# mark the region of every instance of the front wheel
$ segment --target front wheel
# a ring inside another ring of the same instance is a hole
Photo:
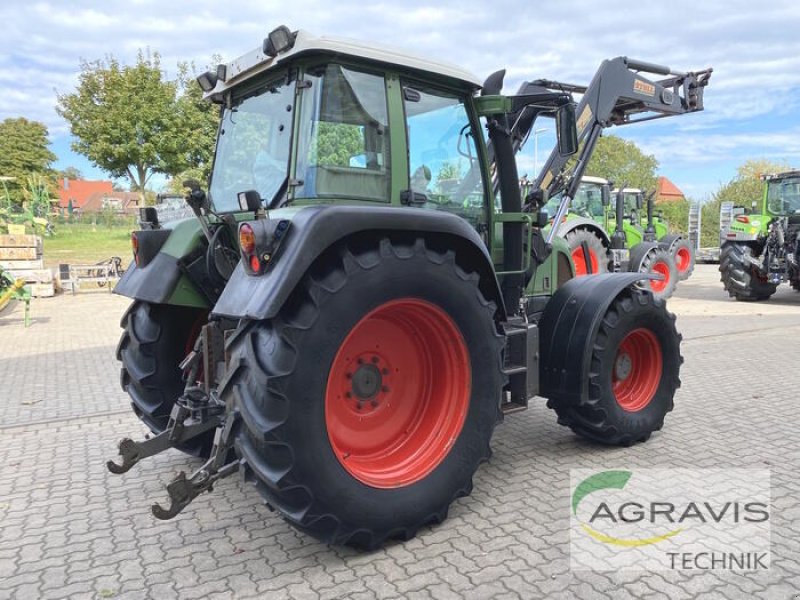
[[[676,266],[677,274],[679,280],[685,280],[689,278],[694,270],[695,262],[695,252],[689,241],[681,236],[675,234],[664,236],[659,242],[660,245],[671,253]]]
[[[628,289],[618,296],[605,313],[599,328],[591,343],[592,351],[589,383],[587,397],[576,404],[568,399],[555,396],[548,399],[548,406],[556,411],[560,424],[570,427],[577,434],[598,442],[625,446],[648,440],[653,432],[661,429],[666,414],[672,410],[674,394],[680,385],[679,372],[683,359],[680,354],[680,337],[675,326],[675,316],[667,311],[663,302],[651,294],[635,289]]]
[[[650,290],[656,298],[667,299],[673,295],[678,281],[677,268],[670,252],[658,246],[653,246],[644,255],[640,261],[632,259],[631,270],[660,276],[660,279],[643,280],[640,284],[642,288]]]
[[[721,249],[719,270],[721,274],[721,280],[725,289],[729,295],[739,301],[759,301],[768,299],[776,292],[777,286],[764,278],[752,264],[751,260],[754,256],[753,248],[749,245],[732,242],[725,242]]]
[[[608,272],[608,261],[607,250],[600,238],[589,230],[583,229],[576,229],[566,234],[565,240],[569,248],[577,277],[589,274],[595,274]]]
[[[374,548],[390,538],[411,538],[423,525],[443,521],[453,500],[470,493],[475,470],[490,454],[489,441],[500,416],[499,404],[504,380],[502,370],[502,339],[494,322],[495,305],[483,298],[477,275],[460,266],[453,252],[430,249],[424,241],[384,240],[331,249],[309,273],[275,319],[244,324],[231,344],[231,364],[238,366],[221,393],[244,418],[235,443],[247,478],[253,480],[264,497],[290,524],[328,543]]]

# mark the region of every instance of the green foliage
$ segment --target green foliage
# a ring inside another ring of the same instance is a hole
[[[140,52],[134,65],[121,65],[112,55],[103,61],[86,62],[82,63],[78,87],[73,93],[58,95],[57,112],[68,122],[75,140],[72,149],[86,156],[95,164],[117,178],[128,177],[132,191],[144,191],[153,174],[160,173],[173,176],[192,167],[209,170],[218,118],[214,105],[202,102],[199,85],[190,77],[190,65],[179,65],[177,80],[164,79],[158,53],[146,54]]]
[[[51,174],[51,163],[57,158],[48,148],[48,132],[45,124],[21,118],[8,118],[0,123],[0,177],[7,178],[3,192],[5,199],[15,204],[21,204],[24,198],[24,189],[28,176],[47,176]]]
[[[339,123],[319,121],[315,152],[317,153],[311,157],[311,162],[325,166],[349,166],[351,157],[364,153],[364,138],[361,126],[344,123]]]
[[[75,167],[70,166],[66,168],[55,172],[55,176],[57,180],[69,179],[70,180],[78,180],[83,179],[83,175],[81,171]]]
[[[655,214],[661,213],[663,219],[668,225],[669,233],[679,233],[683,235],[687,235],[689,209],[691,202],[685,199],[677,201],[671,201],[656,203],[654,207]]]
[[[599,139],[586,171],[586,175],[600,177],[611,180],[618,186],[635,187],[644,190],[651,190],[655,188],[658,162],[654,156],[645,154],[632,141],[628,141],[613,135],[607,135]]]

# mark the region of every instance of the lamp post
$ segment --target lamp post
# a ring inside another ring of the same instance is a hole
[[[540,128],[533,131],[534,143],[534,178],[538,177],[538,173],[539,169],[538,164],[538,135],[545,132],[549,130],[546,128]]]

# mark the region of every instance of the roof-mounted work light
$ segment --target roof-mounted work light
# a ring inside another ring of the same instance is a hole
[[[286,51],[292,48],[294,44],[295,38],[294,34],[285,25],[281,25],[269,33],[268,37],[263,42],[263,52],[270,57],[274,57],[278,54]]]
[[[218,80],[218,77],[216,73],[211,71],[206,71],[197,77],[196,79],[201,88],[205,92],[209,92],[215,88]]]

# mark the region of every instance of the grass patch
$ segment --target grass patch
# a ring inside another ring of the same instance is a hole
[[[114,255],[122,258],[124,268],[132,258],[130,238],[130,234],[133,229],[133,225],[116,225],[112,226],[97,224],[72,223],[57,225],[54,235],[43,238],[44,258],[46,267],[57,267],[60,263],[81,264],[92,264],[109,258]]]

